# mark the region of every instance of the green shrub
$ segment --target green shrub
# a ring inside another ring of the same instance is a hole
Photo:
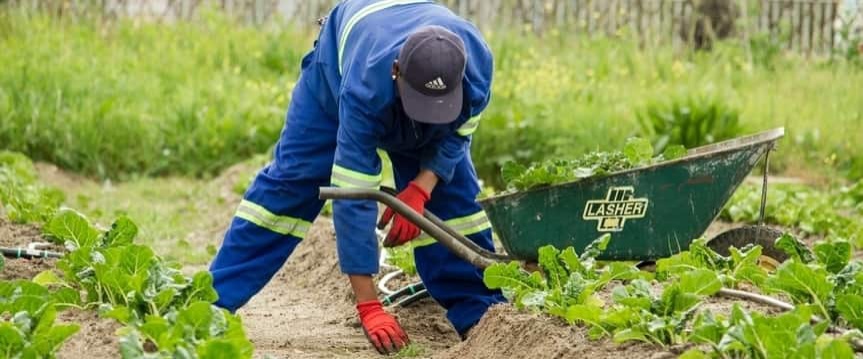
[[[682,145],[688,148],[692,148],[732,138],[742,134],[739,111],[714,95],[686,94],[652,102],[637,114],[640,126],[644,134],[654,139],[654,148],[661,153],[667,145]]]

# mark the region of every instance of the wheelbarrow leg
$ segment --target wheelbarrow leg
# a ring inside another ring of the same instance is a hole
[[[764,160],[763,175],[762,190],[760,208],[759,219],[758,223],[760,227],[764,225],[766,208],[767,196],[768,181],[769,169],[769,158],[772,147],[767,149]]]

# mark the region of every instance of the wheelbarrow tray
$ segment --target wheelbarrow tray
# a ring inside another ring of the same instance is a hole
[[[548,244],[562,249],[571,246],[580,251],[599,236],[610,232],[612,238],[607,248],[599,258],[606,260],[652,260],[668,256],[687,249],[692,240],[702,236],[737,188],[758,162],[784,134],[783,127],[773,130],[692,149],[682,158],[577,181],[493,197],[480,201],[488,215],[496,234],[511,257],[531,261],[536,260],[538,248]]]

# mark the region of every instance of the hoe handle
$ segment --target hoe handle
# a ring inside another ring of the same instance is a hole
[[[464,260],[479,268],[483,269],[498,261],[509,259],[508,257],[488,251],[458,233],[447,225],[441,220],[428,211],[421,215],[392,195],[380,190],[364,189],[352,189],[333,187],[321,187],[319,196],[321,200],[338,199],[357,199],[374,200],[387,206],[407,219],[458,256]]]

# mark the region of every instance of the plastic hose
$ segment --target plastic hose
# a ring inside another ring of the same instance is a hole
[[[396,293],[397,291],[390,290],[387,286],[387,283],[394,278],[404,273],[401,269],[396,271],[385,274],[378,283],[378,288],[380,291],[388,296]]]
[[[4,257],[16,259],[17,258],[23,258],[27,259],[38,258],[60,258],[63,256],[61,253],[53,252],[45,250],[38,250],[20,247],[16,248],[4,247],[0,247],[0,252]]]
[[[402,305],[406,305],[411,303],[417,299],[424,297],[422,296],[418,297],[413,300],[408,300],[412,297],[416,296],[421,293],[425,293],[426,291],[424,284],[422,282],[418,282],[404,287],[385,297],[382,301],[384,305],[394,304],[397,306]],[[399,301],[399,298],[407,296],[408,297]]]

